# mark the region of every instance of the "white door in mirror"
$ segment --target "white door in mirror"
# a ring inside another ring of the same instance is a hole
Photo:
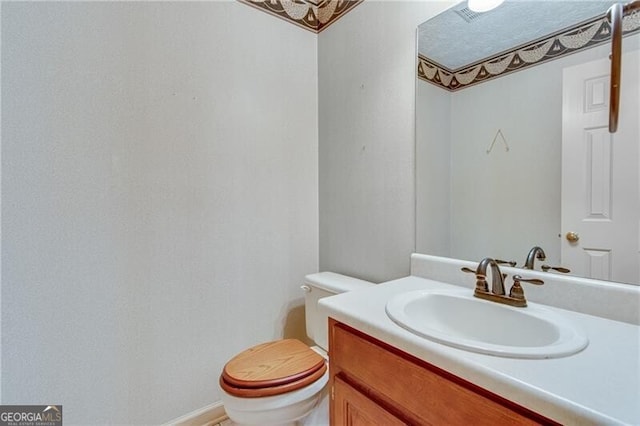
[[[640,162],[639,142],[640,138],[640,88],[638,74],[640,67],[640,51],[631,51],[622,56],[622,78],[620,96],[620,114],[617,134],[610,134],[608,130],[609,110],[609,84],[610,62],[608,58],[566,68],[563,75],[562,201],[561,231],[567,236],[561,240],[561,264],[579,276],[630,283],[640,284],[640,176],[638,171]],[[569,237],[579,235],[579,239]]]

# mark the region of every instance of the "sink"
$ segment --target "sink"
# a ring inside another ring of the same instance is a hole
[[[472,289],[453,289],[451,290],[420,290],[403,293],[391,298],[386,305],[386,311],[391,320],[403,328],[417,335],[439,343],[470,351],[504,357],[538,359],[562,357],[574,354],[584,349],[588,344],[588,338],[582,330],[563,316],[539,305],[529,303],[529,307],[517,308],[473,297]]]

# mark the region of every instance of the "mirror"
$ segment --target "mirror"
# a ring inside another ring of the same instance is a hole
[[[506,0],[499,8],[480,14],[470,12],[463,1],[418,27],[418,66],[416,82],[416,252],[478,261],[485,257],[514,261],[521,267],[531,247],[541,246],[547,254],[546,262],[536,261],[535,270],[543,265],[568,267],[576,275],[635,284],[640,284],[640,189],[639,165],[640,115],[638,108],[640,69],[640,12],[624,18],[622,94],[631,99],[620,110],[621,125],[626,122],[626,131],[610,136],[600,131],[600,123],[577,129],[575,113],[608,108],[608,71],[594,71],[589,67],[608,65],[610,38],[604,16],[612,1],[536,1]],[[618,246],[592,243],[592,232],[584,224],[608,226],[624,216],[631,222],[617,231],[597,231],[608,235]],[[583,138],[592,151],[573,154],[571,140]],[[576,204],[582,215],[579,219],[566,218]],[[631,183],[626,194],[619,191],[620,181]],[[580,240],[571,242],[565,234],[575,232]],[[627,156],[626,168],[615,162]],[[583,181],[570,183],[573,176],[580,176]],[[620,147],[629,147],[630,151],[621,154]]]

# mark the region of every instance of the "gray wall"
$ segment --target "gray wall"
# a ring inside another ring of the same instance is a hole
[[[383,281],[407,275],[409,271],[409,256],[415,249],[414,128],[416,47],[415,42],[417,25],[449,6],[446,2],[365,1],[318,36],[319,92],[319,121],[320,269],[344,273],[375,281]]]
[[[71,424],[121,423],[150,424],[167,421],[218,400],[217,379],[224,362],[243,348],[287,334],[304,334],[299,285],[304,275],[318,270],[317,36],[237,2],[2,3],[2,13],[2,403],[64,404],[65,421]]]
[[[424,81],[417,79],[416,96],[416,143],[416,163],[416,252],[446,257],[450,255],[451,245],[451,142],[451,96],[449,92]]]

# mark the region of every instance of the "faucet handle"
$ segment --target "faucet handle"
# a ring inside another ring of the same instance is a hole
[[[494,261],[500,265],[508,265],[512,267],[515,267],[517,263],[516,261],[508,261],[499,259],[494,259],[496,260]]]
[[[544,272],[548,272],[550,270],[554,270],[561,273],[569,273],[571,272],[570,269],[558,266],[558,267],[551,266],[547,265],[542,265],[541,268]]]
[[[539,285],[543,285],[544,281],[540,279],[530,278],[532,279],[526,279],[519,275],[514,275],[513,280],[514,278],[514,283],[525,282],[532,284]]]
[[[484,292],[488,292],[488,285],[486,281],[486,276],[480,273],[479,274],[477,270],[473,270],[467,267],[462,267],[461,270],[462,272],[469,273],[476,275],[476,290],[479,290]]]
[[[532,279],[526,279],[519,275],[514,275],[513,280],[514,282],[510,290],[509,296],[512,298],[525,301],[524,292],[520,284],[522,282],[526,282],[532,284],[539,285],[543,285],[544,281],[540,279],[530,278]]]

